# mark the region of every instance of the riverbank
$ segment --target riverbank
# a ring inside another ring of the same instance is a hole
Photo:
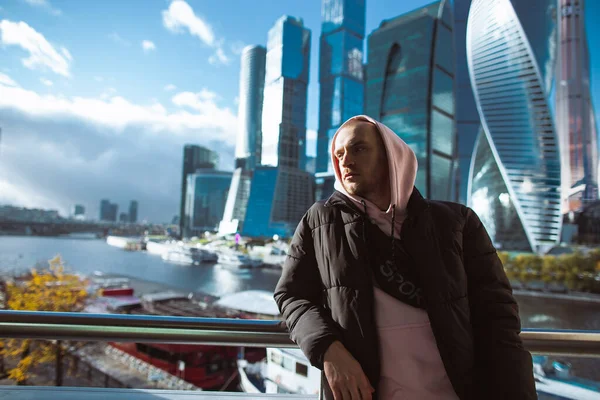
[[[562,293],[558,293],[535,291],[530,290],[514,289],[513,294],[517,297],[532,297],[544,299],[552,299],[570,301],[586,303],[592,304],[596,304],[600,305],[600,295],[591,293],[578,292]]]

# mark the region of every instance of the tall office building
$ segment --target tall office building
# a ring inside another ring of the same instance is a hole
[[[319,107],[319,123],[317,143],[317,172],[329,172],[333,174],[330,159],[330,147],[333,136],[340,125],[349,118],[363,113],[364,88],[363,75],[363,44],[365,33],[365,0],[322,0],[322,18],[320,44],[319,67],[320,100]]]
[[[455,182],[456,194],[455,200],[463,204],[467,204],[469,176],[474,149],[478,134],[482,129],[472,89],[467,61],[466,42],[467,20],[472,0],[454,0],[454,28],[456,63],[456,104],[455,102],[457,153]]]
[[[117,221],[118,205],[113,203],[106,199],[102,199],[100,207],[100,221],[115,222]]]
[[[189,222],[185,226],[184,236],[189,237],[194,235],[198,236],[207,231],[216,231],[218,227],[219,223],[222,219],[226,201],[231,182],[232,173],[210,169],[198,169],[193,173],[188,175],[186,180],[187,188],[186,192],[187,196],[185,206],[185,217]]]
[[[266,49],[262,46],[252,45],[244,48],[241,55],[241,63],[239,93],[238,122],[238,130],[235,156],[236,160],[236,168],[241,168],[252,171],[255,166],[261,164],[262,130],[262,116],[265,76]]]
[[[241,230],[245,216],[249,197],[252,174],[255,167],[261,163],[262,143],[262,115],[265,75],[266,48],[254,45],[244,48],[241,57],[240,85],[239,90],[238,131],[235,160],[235,169],[225,208],[224,216],[219,228],[220,233],[234,233]]]
[[[562,167],[563,214],[572,211],[581,211],[584,205],[598,199],[598,138],[590,90],[590,64],[584,12],[585,0],[559,0],[559,52],[557,62],[556,101],[556,127],[561,144]]]
[[[467,57],[471,80],[483,130],[477,141],[471,174],[469,205],[477,212],[497,246],[504,249],[542,252],[559,241],[562,223],[561,212],[561,169],[558,137],[553,122],[549,101],[555,70],[555,52],[557,39],[556,20],[556,0],[473,0],[468,18],[467,35]]]
[[[134,200],[133,199],[130,203],[129,208],[129,212],[128,217],[129,215],[129,222],[134,223],[138,222],[137,221],[138,215],[138,202]]]
[[[268,111],[263,113],[262,164],[270,166],[279,166],[304,169],[306,162],[306,132],[307,90],[309,78],[310,44],[311,35],[310,30],[304,27],[302,20],[287,16],[283,16],[276,22],[274,27],[269,31],[267,48],[264,99],[263,108]]]
[[[85,208],[83,205],[77,204],[73,206],[72,211],[71,213],[72,217],[76,217],[83,218],[85,215]]]
[[[302,20],[287,16],[282,16],[268,33],[264,98],[264,110],[262,124],[263,131],[262,142],[262,166],[255,169],[251,187],[248,207],[242,233],[251,236],[291,236],[304,212],[312,205],[314,194],[312,184],[312,175],[306,171],[306,132],[307,88],[309,79],[310,31],[303,26]]]
[[[124,223],[128,223],[129,221],[129,215],[127,213],[123,212],[122,211],[119,215],[119,222]]]
[[[442,0],[393,19],[384,21],[368,38],[368,48],[366,76],[366,114],[379,120],[396,132],[415,152],[419,165],[416,181],[417,188],[429,199],[442,200],[451,200],[453,196],[455,145],[455,121],[454,68],[455,60],[453,30],[453,16],[449,1]]]
[[[180,219],[179,224],[181,236],[186,230],[188,221],[185,217],[185,204],[187,196],[187,176],[200,168],[214,169],[218,163],[218,154],[204,147],[193,145],[185,145],[183,154],[181,191],[180,206]]]

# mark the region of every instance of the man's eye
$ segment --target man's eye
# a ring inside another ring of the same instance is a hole
[[[355,151],[358,152],[365,150],[365,147],[363,146],[359,146],[355,148]]]

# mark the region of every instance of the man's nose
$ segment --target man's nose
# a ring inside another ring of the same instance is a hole
[[[350,152],[345,152],[341,160],[341,165],[344,167],[352,165],[353,163],[352,157],[350,156]]]

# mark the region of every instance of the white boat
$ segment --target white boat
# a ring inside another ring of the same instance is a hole
[[[126,250],[138,250],[141,248],[141,244],[140,239],[136,238],[132,238],[116,236],[107,236],[106,239],[107,244],[116,247]]]
[[[243,391],[247,393],[277,393],[300,394],[319,394],[321,379],[321,371],[311,366],[308,360],[299,349],[283,349],[267,348],[267,359],[258,363],[251,364],[242,360],[238,361],[238,370],[240,377],[240,384]]]
[[[254,259],[240,252],[230,251],[223,251],[218,253],[218,263],[225,266],[232,266],[240,268],[253,268],[258,267],[262,265],[262,260]]]
[[[169,250],[173,246],[164,242],[158,242],[150,240],[146,242],[146,250],[149,254],[153,254],[161,256]]]
[[[167,249],[161,256],[164,261],[190,265],[197,265],[201,263],[207,263],[216,262],[218,259],[217,255],[206,250],[192,247],[178,247]]]

